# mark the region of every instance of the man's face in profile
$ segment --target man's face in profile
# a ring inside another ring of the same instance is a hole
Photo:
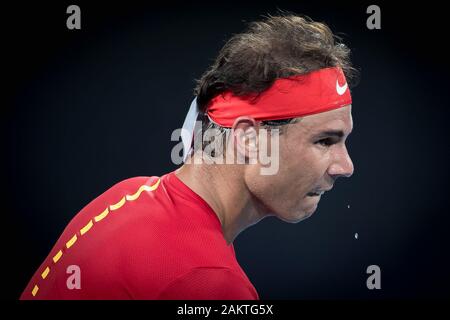
[[[251,192],[266,208],[270,214],[274,214],[282,220],[290,222],[297,222],[309,217],[316,209],[323,193],[330,190],[338,177],[350,177],[353,173],[353,164],[347,151],[345,143],[347,136],[351,133],[353,126],[351,112],[351,105],[337,109],[301,118],[298,122],[286,125],[286,130],[280,135],[279,152],[279,171],[274,175],[261,176],[258,165],[248,167],[245,176],[246,182]]]

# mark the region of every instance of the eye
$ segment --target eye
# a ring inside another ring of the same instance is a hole
[[[337,143],[336,139],[330,138],[323,138],[325,139],[321,139],[314,143],[316,144],[320,144],[322,146],[328,147],[336,143]]]

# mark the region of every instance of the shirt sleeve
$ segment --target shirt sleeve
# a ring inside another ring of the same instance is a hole
[[[259,299],[256,291],[245,279],[234,270],[226,268],[196,268],[184,275],[171,282],[160,294],[158,299],[165,300],[257,300]]]

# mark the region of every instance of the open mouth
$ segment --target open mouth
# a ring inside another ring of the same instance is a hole
[[[326,191],[318,191],[314,192],[311,192],[307,193],[307,196],[313,197],[316,196],[320,196]]]

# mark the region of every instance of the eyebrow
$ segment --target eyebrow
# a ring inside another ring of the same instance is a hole
[[[341,130],[327,130],[329,131],[324,131],[319,133],[317,136],[332,136],[336,137],[341,138],[344,136],[344,132]]]

